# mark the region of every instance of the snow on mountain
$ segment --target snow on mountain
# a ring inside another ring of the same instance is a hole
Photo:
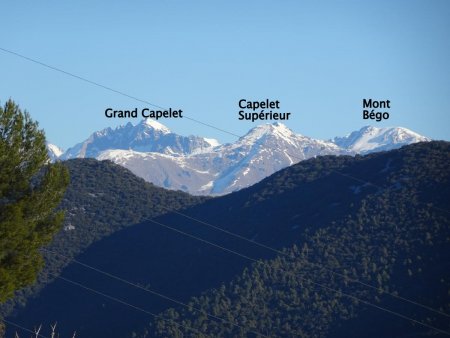
[[[220,158],[216,159],[216,163],[222,163],[224,168],[215,180],[210,190],[211,194],[221,194],[238,190],[251,185],[257,182],[279,170],[305,159],[322,155],[349,153],[330,142],[317,140],[297,134],[293,132],[283,124],[279,123],[273,124],[267,124],[258,126],[252,129],[244,136],[232,144],[221,146],[215,150],[221,154]]]
[[[135,174],[156,185],[170,189],[181,190],[197,195],[223,195],[252,185],[279,170],[303,160],[316,156],[366,153],[397,148],[404,145],[429,139],[404,128],[387,128],[365,127],[346,136],[328,141],[318,140],[297,134],[281,123],[259,125],[233,143],[220,145],[217,140],[192,136],[181,136],[173,133],[163,125],[153,120],[145,120],[137,125],[128,124],[114,129],[108,128],[93,134],[85,141],[68,150],[60,158],[87,157],[94,157],[100,160],[110,160],[129,169]]]
[[[405,128],[399,127],[393,127],[379,128],[371,126],[366,126],[357,131],[355,131],[344,137],[337,137],[332,140],[332,142],[341,147],[353,152],[361,154],[367,154],[367,153],[394,149],[409,144],[426,141],[430,141],[430,139]]]
[[[63,150],[57,146],[53,144],[49,143],[46,144],[47,147],[48,155],[50,159],[51,162],[53,162],[57,160],[63,153]]]
[[[171,132],[167,127],[156,121],[148,118],[144,120],[143,119],[143,124],[150,127],[151,128],[156,131],[158,131],[165,134],[171,133]]]
[[[202,194],[201,187],[214,178],[216,172],[206,170],[202,170],[204,165],[208,163],[203,156],[203,154],[198,154],[183,156],[173,156],[165,154],[150,152],[139,152],[131,150],[108,150],[101,153],[97,158],[100,160],[110,160],[129,169],[138,176],[158,186],[174,190],[182,190],[194,194]]]
[[[220,142],[218,140],[211,138],[204,138],[205,141],[209,144],[211,145],[209,146],[215,147],[220,145]]]
[[[277,123],[257,126],[234,143],[221,145],[216,142],[209,143],[215,146],[201,152],[196,152],[180,156],[173,156],[169,154],[136,152],[132,150],[109,150],[101,153],[97,158],[103,160],[108,159],[126,167],[139,176],[155,184],[166,188],[183,190],[194,194],[221,195],[250,186],[277,171],[281,169],[305,159],[316,156],[330,154],[348,154],[349,152],[341,149],[333,143],[312,139],[304,136],[295,134],[283,124]]]
[[[171,132],[168,128],[156,121],[150,119],[146,119],[136,125],[129,123],[114,129],[108,128],[102,130],[94,133],[86,140],[69,149],[63,154],[62,159],[91,157],[95,158],[103,151],[111,149],[133,150],[135,151],[164,153],[176,155],[183,155],[209,148],[212,146],[208,141],[200,137],[192,136],[181,136]]]

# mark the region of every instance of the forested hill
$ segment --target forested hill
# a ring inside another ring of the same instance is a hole
[[[94,242],[111,234],[123,228],[140,222],[144,219],[153,217],[166,213],[168,209],[180,209],[204,201],[205,197],[195,197],[183,192],[171,191],[157,187],[136,176],[126,169],[109,161],[99,161],[92,159],[76,159],[63,162],[68,168],[70,172],[70,184],[59,208],[67,211],[63,229],[57,235],[48,249],[61,253],[69,257],[74,257]],[[68,261],[57,255],[44,253],[46,267],[39,277],[38,283],[32,287],[20,291],[14,300],[3,305],[1,309],[4,314],[9,313],[16,304],[24,304],[29,296],[34,294],[53,278],[49,273],[58,274]]]
[[[386,173],[387,179],[383,185],[381,179],[375,191],[363,197],[349,214],[320,228],[308,227],[302,241],[274,259],[260,261],[229,282],[189,300],[190,308],[179,307],[165,311],[162,317],[137,337],[185,337],[200,332],[206,336],[223,337],[246,337],[251,332],[258,332],[271,337],[307,337],[316,336],[339,337],[443,337],[450,333],[450,184],[450,147],[448,143],[435,143],[410,146],[399,151],[362,159],[376,166],[378,161],[385,165],[380,174]],[[233,326],[207,317],[206,312],[238,325]],[[290,175],[287,171],[280,173],[280,182],[285,182]],[[425,325],[400,317],[405,316],[421,322]],[[301,173],[301,165],[294,169]],[[379,290],[374,290],[366,285],[371,285]],[[405,298],[392,297],[389,293]],[[363,193],[354,187],[355,193]]]
[[[429,330],[330,290],[337,290],[447,330],[447,317],[417,307],[350,281],[355,279],[449,313],[449,205],[450,144],[446,142],[427,142],[413,145],[389,152],[353,157],[324,156],[305,161],[277,173],[250,188],[188,208],[182,212],[190,218],[174,213],[158,217],[157,223],[145,222],[122,230],[94,244],[77,259],[133,282],[184,301],[191,301],[196,307],[238,324],[240,328],[208,320],[203,312],[188,311],[172,303],[73,264],[64,269],[63,276],[152,312],[161,313],[170,321],[152,322],[149,315],[91,293],[59,280],[46,287],[15,319],[27,326],[58,321],[67,334],[76,329],[80,337],[181,336],[180,328],[170,324],[172,320],[191,329],[184,337],[199,331],[208,336],[251,336],[250,330],[270,336],[392,336],[429,334]],[[170,230],[167,226],[196,236],[261,261],[252,267],[251,261]],[[285,248],[287,255],[281,255],[211,228],[207,224],[216,226],[279,250]],[[345,280],[329,271],[347,275],[349,279]],[[313,283],[325,284],[327,290]]]
[[[66,230],[59,233],[54,242],[54,248],[63,248],[66,253],[74,250],[78,252],[94,242],[115,232],[127,226],[135,224],[147,218],[152,218],[166,213],[171,209],[175,210],[182,209],[207,200],[205,197],[196,197],[180,191],[174,191],[157,187],[136,176],[131,171],[109,161],[98,161],[94,159],[75,159],[64,162],[70,170],[71,182],[60,208],[67,211],[65,224]],[[71,231],[70,226],[74,227]]]

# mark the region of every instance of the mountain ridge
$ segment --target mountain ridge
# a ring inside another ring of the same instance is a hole
[[[371,126],[364,126],[359,131],[355,131],[343,137],[335,137],[330,141],[351,151],[353,151],[359,154],[366,154],[371,152],[387,150],[393,149],[392,145],[394,144],[399,147],[413,143],[431,141],[431,139],[414,132],[406,128],[400,127],[390,127],[378,128]]]
[[[222,195],[242,189],[255,183],[279,170],[303,160],[313,157],[327,155],[346,155],[365,154],[373,152],[394,149],[404,145],[422,141],[431,140],[403,127],[378,128],[366,126],[343,137],[336,137],[331,140],[320,140],[295,133],[282,123],[264,124],[256,126],[232,143],[220,144],[217,140],[195,136],[181,136],[171,132],[168,128],[156,121],[147,119],[134,126],[130,123],[115,129],[107,128],[94,133],[86,140],[69,149],[58,158],[62,160],[77,157],[92,157],[102,160],[110,160],[127,168],[140,177],[161,187],[174,190],[181,190],[194,195]]]
[[[197,149],[207,148],[211,147],[210,140],[209,142],[202,138],[197,136],[182,136],[171,132],[168,128],[156,121],[149,119],[145,119],[135,126],[130,122],[124,125],[119,126],[114,129],[109,127],[93,133],[84,141],[66,150],[59,159],[65,160],[74,158],[97,157],[102,151],[110,149],[132,149],[136,151],[147,152],[156,152],[181,155],[191,153]]]

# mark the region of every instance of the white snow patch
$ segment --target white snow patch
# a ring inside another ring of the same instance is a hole
[[[202,191],[204,191],[212,188],[214,183],[214,181],[209,181],[208,183],[202,186],[201,186],[199,190]]]
[[[284,150],[284,152],[285,156],[289,159],[290,163],[289,166],[295,163],[292,159],[290,155],[285,151],[287,150]]]
[[[48,142],[47,147],[56,157],[60,157],[63,153],[64,151],[56,145],[49,143]]]
[[[212,138],[203,138],[205,141],[213,147],[219,146],[220,144],[221,143],[217,140]]]
[[[145,125],[150,127],[155,130],[161,131],[161,132],[166,134],[172,132],[167,127],[160,123],[156,121],[149,118],[148,118],[144,120],[144,123]]]
[[[192,168],[190,169],[198,173],[203,174],[210,174],[210,171],[208,170],[205,171]]]

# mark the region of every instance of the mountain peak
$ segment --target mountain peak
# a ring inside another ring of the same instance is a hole
[[[62,155],[64,151],[62,149],[55,145],[50,143],[47,143],[47,148],[58,157]]]
[[[381,129],[370,125],[365,125],[367,126],[363,126],[359,131],[359,132],[364,133],[370,132],[376,130]]]
[[[202,138],[210,145],[212,146],[210,147],[215,147],[220,145],[220,143],[217,139],[211,138]]]
[[[170,129],[167,128],[167,127],[160,123],[152,119],[148,118],[145,119],[141,121],[142,125],[149,127],[153,129],[161,132],[165,134],[171,133]]]
[[[291,129],[290,129],[285,125],[276,121],[275,123],[271,124],[270,123],[264,124],[259,125],[251,129],[247,134],[242,137],[242,139],[247,139],[253,141],[259,139],[264,136],[269,135],[274,135],[279,136],[285,138],[289,138],[295,136]]]
[[[370,152],[388,150],[400,147],[404,145],[419,142],[429,141],[432,140],[428,138],[403,127],[384,127],[364,126],[359,130],[351,133],[344,137],[337,137],[332,140],[332,142],[339,146],[354,152],[364,154]]]
[[[284,124],[279,122],[276,122],[272,124],[271,125],[274,131],[281,133],[285,135],[291,135],[295,134],[293,131]]]
[[[46,146],[47,148],[48,155],[50,159],[51,162],[53,162],[57,160],[63,153],[64,152],[62,149],[55,145],[47,142]]]

